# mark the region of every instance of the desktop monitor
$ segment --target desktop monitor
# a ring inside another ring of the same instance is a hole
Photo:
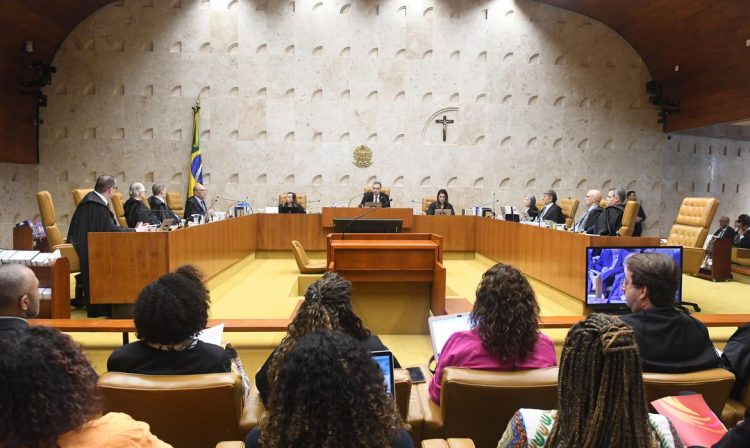
[[[587,247],[586,254],[585,303],[588,308],[599,310],[615,310],[628,308],[622,288],[622,283],[625,279],[624,261],[627,256],[634,253],[651,252],[662,253],[674,259],[682,273],[682,265],[683,255],[681,246],[631,246],[629,247]],[[682,283],[680,275],[680,281],[675,297],[675,304],[681,304]]]
[[[345,218],[334,218],[333,222],[334,226],[334,233],[401,233],[403,223],[403,219],[367,219]]]

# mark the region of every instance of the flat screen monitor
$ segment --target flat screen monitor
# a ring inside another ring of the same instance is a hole
[[[628,309],[622,288],[622,284],[625,279],[624,261],[627,256],[634,253],[651,252],[662,253],[674,259],[682,273],[682,265],[683,255],[681,246],[640,246],[636,247],[587,247],[586,252],[585,302],[587,307],[600,310],[613,309]],[[675,297],[675,304],[681,304],[682,279],[680,275],[680,281]]]
[[[367,219],[345,218],[334,218],[334,233],[401,233],[403,223],[403,219]]]

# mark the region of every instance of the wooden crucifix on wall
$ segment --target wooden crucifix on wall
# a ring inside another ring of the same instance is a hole
[[[435,120],[437,124],[442,124],[442,130],[443,142],[445,142],[447,137],[447,125],[450,124],[454,123],[454,120],[449,120],[445,114],[442,119]]]

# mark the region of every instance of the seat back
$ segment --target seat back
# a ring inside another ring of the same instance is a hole
[[[443,434],[444,438],[455,437],[464,437],[471,438],[478,448],[495,447],[509,420],[519,408],[557,409],[558,368],[552,368],[507,372],[485,371],[456,368],[447,368],[443,370],[440,408],[443,421]]]
[[[426,213],[432,203],[437,201],[437,197],[423,197],[422,204],[422,210],[425,214]]]
[[[65,243],[64,240],[56,223],[56,216],[54,206],[51,195],[48,191],[38,191],[37,196],[40,213],[47,235],[47,240],[50,247]]]
[[[390,196],[390,188],[388,187],[381,187],[381,192],[386,194],[386,195]],[[372,188],[371,186],[368,186],[364,187],[364,192],[372,192]]]
[[[670,231],[667,241],[667,245],[677,245],[702,248],[707,237],[709,228],[715,216],[720,201],[715,198],[689,198],[684,198],[677,215],[675,222]]]
[[[298,204],[304,208],[307,209],[307,200],[306,195],[302,194],[298,194],[296,195]],[[279,199],[278,204],[281,204],[285,203],[286,199],[286,193],[284,193],[279,195]]]
[[[640,204],[635,201],[627,201],[624,209],[620,228],[618,231],[619,236],[632,236],[635,228],[636,220],[640,208]]]
[[[724,406],[728,399],[735,380],[734,374],[727,370],[718,368],[695,372],[674,374],[656,373],[643,372],[647,403],[664,397],[677,395],[684,391],[691,391],[701,394],[710,408],[717,416],[721,416]]]
[[[176,192],[168,191],[166,194],[166,204],[179,218],[184,216],[185,203],[180,193]]]
[[[98,382],[104,412],[123,412],[137,420],[147,422],[150,426],[151,432],[164,441],[176,447],[199,448],[211,447],[223,440],[242,440],[246,436],[240,428],[243,406],[242,384],[239,375],[232,373],[199,374],[191,375],[144,375],[112,372],[108,372],[101,375]]]
[[[94,190],[92,189],[75,189],[71,191],[73,198],[75,206],[77,207],[85,196],[92,191]]]
[[[119,225],[123,227],[129,227],[125,216],[123,195],[118,191],[112,196],[111,200],[113,209]]]
[[[566,228],[572,228],[575,220],[575,216],[580,202],[578,199],[566,198],[561,199],[559,204],[565,217],[565,224]]]

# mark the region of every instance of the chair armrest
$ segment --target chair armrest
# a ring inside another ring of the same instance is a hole
[[[427,439],[443,437],[443,416],[439,405],[430,399],[429,392],[429,385],[433,376],[426,365],[421,366],[426,378],[426,382],[422,383],[416,385],[416,390],[422,410],[424,414],[424,420],[423,437]]]
[[[450,438],[448,439],[431,439],[422,441],[422,448],[476,448],[472,440],[467,438]]]
[[[705,251],[703,248],[689,247],[683,247],[683,273],[690,274],[697,274],[699,271],[702,263],[705,256]]]
[[[250,391],[249,396],[244,404],[242,415],[239,424],[239,428],[242,434],[247,434],[257,425],[265,410],[257,388],[254,384]]]
[[[739,421],[743,420],[746,409],[747,409],[745,405],[735,400],[730,398],[726,402],[721,415],[721,420],[728,429],[736,425]]]
[[[216,446],[216,448],[243,448],[245,447],[245,443],[241,441],[222,441],[224,442],[219,442]]]
[[[52,251],[56,250],[60,250],[61,256],[65,257],[69,260],[70,266],[70,272],[80,272],[80,264],[79,257],[75,249],[72,244],[66,243],[56,245],[51,248]]]

